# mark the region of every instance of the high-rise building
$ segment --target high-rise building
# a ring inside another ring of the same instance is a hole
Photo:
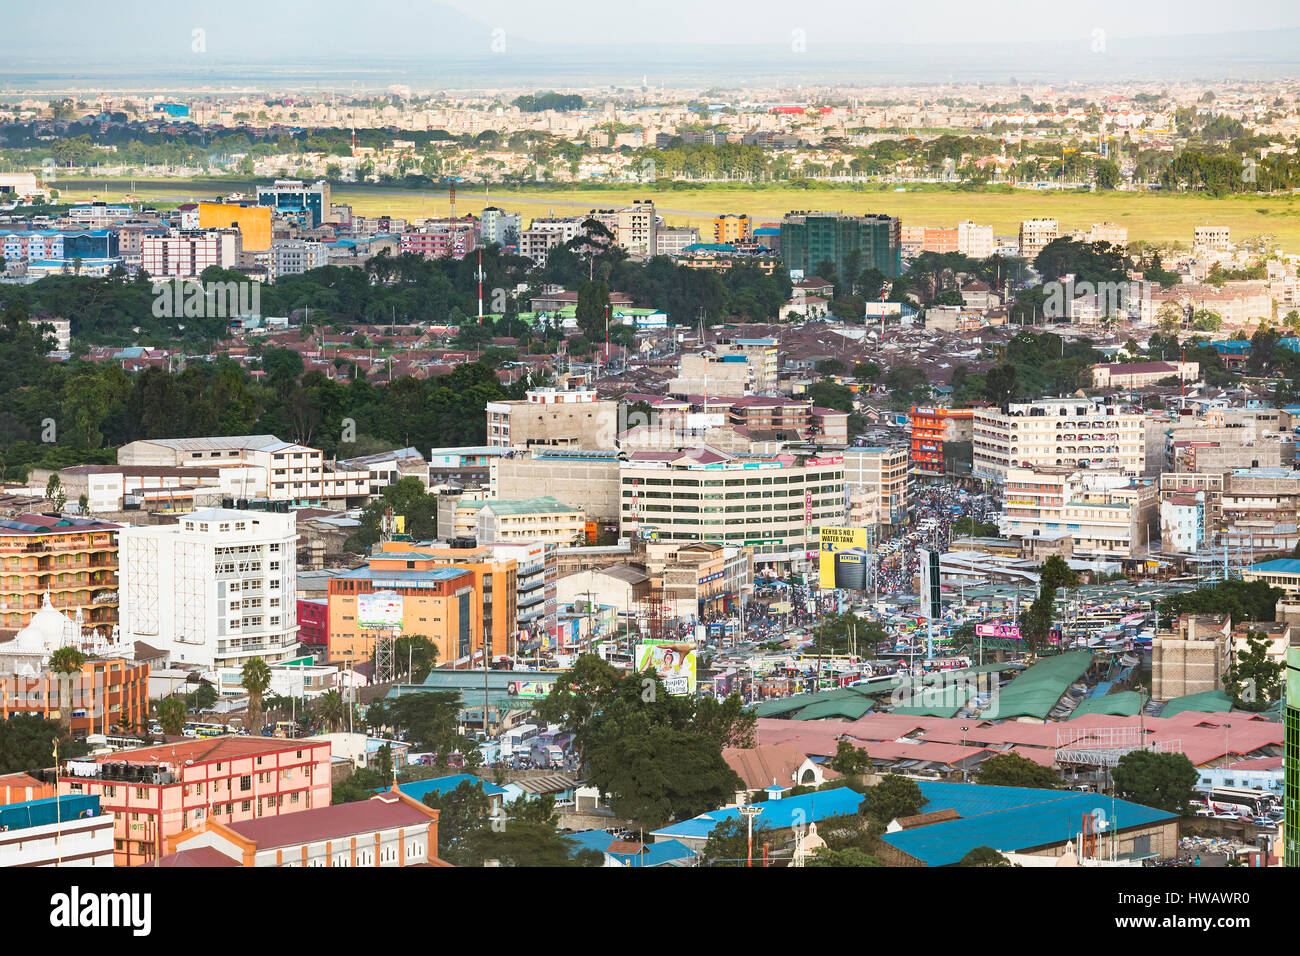
[[[1114,470],[1127,477],[1141,476],[1145,465],[1145,435],[1142,415],[1126,413],[1118,406],[1093,400],[1056,398],[1009,405],[1006,411],[993,407],[976,409],[973,418],[973,475],[1004,481],[1010,468],[1063,467],[1077,469]]]
[[[909,448],[902,446],[894,447],[875,446],[847,448],[843,453],[844,478],[850,494],[864,494],[874,505],[875,523],[882,525],[898,525],[906,522],[909,478]]]
[[[257,190],[257,202],[259,206],[270,206],[278,212],[289,214],[305,214],[309,216],[312,228],[319,226],[327,217],[331,208],[329,183],[323,179],[311,184],[298,180],[275,180],[271,186],[259,186]]]
[[[991,257],[995,253],[996,247],[992,225],[978,225],[971,220],[957,223],[957,251],[969,258],[981,260]]]
[[[912,469],[917,474],[935,476],[954,473],[958,462],[966,457],[958,448],[953,447],[960,443],[969,443],[972,438],[973,408],[957,409],[930,406],[920,407],[913,406],[909,414],[911,433],[910,458]]]
[[[897,218],[881,214],[855,216],[830,212],[798,212],[785,215],[781,224],[781,250],[786,267],[791,270],[801,270],[806,277],[816,274],[821,263],[831,261],[842,278],[869,268],[878,269],[888,277],[897,277],[901,270],[901,223]]]
[[[615,233],[618,242],[629,254],[643,256],[652,256],[656,254],[656,240],[657,224],[654,204],[652,200],[635,200],[631,206],[618,209]]]
[[[1022,221],[1019,232],[1019,246],[1021,255],[1031,267],[1036,258],[1048,244],[1060,236],[1058,220],[1049,218],[1036,218]]]
[[[168,652],[174,663],[198,669],[237,668],[256,655],[271,664],[297,657],[296,551],[298,538],[295,514],[210,508],[188,513],[173,525],[126,527],[120,532],[122,615],[122,633]]]
[[[480,237],[483,243],[494,243],[500,246],[518,245],[522,231],[522,218],[520,214],[506,212],[498,207],[488,206],[482,210],[480,222]]]
[[[107,636],[118,621],[118,536],[123,526],[113,523],[64,515],[20,514],[16,518],[0,520],[0,559],[5,573],[0,578],[0,635],[10,636],[28,625],[48,594],[51,605],[71,616],[79,616],[85,627],[101,629]]]

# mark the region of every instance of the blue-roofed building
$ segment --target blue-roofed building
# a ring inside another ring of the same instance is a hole
[[[1263,581],[1273,586],[1281,588],[1291,594],[1300,593],[1300,559],[1282,558],[1257,563],[1243,569],[1241,578],[1245,581]]]
[[[604,830],[590,830],[562,834],[574,843],[573,854],[589,849],[605,856],[605,867],[629,867],[688,866],[694,863],[695,851],[679,840],[671,839],[644,845],[633,841],[624,841]]]
[[[99,797],[94,795],[66,795],[0,806],[0,867],[34,866],[109,867],[114,866],[114,816],[101,810]]]
[[[506,793],[506,789],[476,775],[463,773],[399,784],[399,789],[408,796],[421,802],[429,793],[443,794],[454,790],[463,783],[468,782],[481,788],[488,797],[494,810],[502,805]],[[375,792],[383,792],[388,788],[381,788]]]
[[[827,818],[857,812],[862,802],[862,794],[846,786],[792,797],[770,799],[760,804],[762,812],[753,819],[755,828],[763,827],[773,831],[788,831],[799,825],[820,821]],[[694,851],[701,850],[713,829],[727,820],[743,818],[738,808],[732,807],[698,815],[693,818],[664,826],[650,834],[655,842],[678,840]]]
[[[1057,858],[1072,849],[1086,818],[1097,833],[1096,856],[1109,858],[1113,848],[1119,861],[1175,858],[1178,851],[1179,815],[1102,795],[1070,791],[922,781],[917,783],[927,800],[920,815],[892,823],[883,838],[882,861],[891,866],[943,866],[958,863],[972,848],[987,847],[1002,852]]]

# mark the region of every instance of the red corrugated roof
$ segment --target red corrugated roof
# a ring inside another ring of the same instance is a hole
[[[369,800],[342,804],[228,824],[229,828],[257,845],[258,851],[287,846],[293,846],[407,826],[416,826],[429,823],[432,817],[390,792],[374,796]]]

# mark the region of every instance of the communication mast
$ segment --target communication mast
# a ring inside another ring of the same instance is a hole
[[[394,680],[395,670],[395,631],[384,629],[375,632],[375,667],[374,680],[376,684],[390,683]],[[391,541],[396,531],[396,521],[391,507],[387,507],[381,519],[381,542]]]

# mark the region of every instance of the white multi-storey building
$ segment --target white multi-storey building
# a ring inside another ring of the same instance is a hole
[[[177,277],[182,278],[195,278],[209,267],[234,268],[238,265],[242,244],[239,229],[215,229],[200,231],[182,231],[163,236],[144,236],[142,240],[142,268],[154,279]]]
[[[1036,218],[1022,221],[1019,232],[1019,243],[1020,255],[1032,266],[1039,253],[1051,242],[1060,236],[1058,220],[1047,218]]]
[[[702,541],[753,549],[755,564],[800,564],[817,559],[820,526],[842,526],[846,518],[845,469],[843,456],[805,460],[799,465],[780,460],[739,459],[707,446],[683,452],[636,452],[620,468],[620,531],[660,541],[675,542]]]
[[[168,652],[174,663],[203,669],[236,668],[255,655],[272,664],[295,657],[298,646],[296,614],[296,515],[276,513],[212,508],[191,512],[172,525],[124,528],[119,534],[122,633]]]
[[[508,213],[498,207],[488,206],[482,210],[480,222],[480,238],[484,244],[495,243],[503,247],[510,244],[518,244],[522,231],[522,217],[516,213]]]
[[[996,246],[992,225],[979,225],[970,220],[957,223],[957,238],[958,252],[970,258],[980,260],[988,258],[995,254]]]
[[[272,277],[277,278],[284,276],[301,274],[307,271],[323,267],[328,264],[328,247],[319,241],[298,239],[273,240],[271,253]]]
[[[331,500],[347,505],[362,504],[371,494],[369,469],[363,465],[353,467],[325,459],[321,450],[279,439],[273,435],[222,436],[175,439],[144,439],[129,443],[118,450],[118,463],[122,465],[166,465],[184,469],[198,467],[220,469],[220,488],[228,497],[239,498],[265,497],[271,500],[308,504],[324,503]]]
[[[1011,467],[1092,469],[1113,470],[1129,478],[1142,475],[1145,464],[1145,444],[1143,416],[1125,413],[1117,406],[1086,399],[1056,398],[1009,405],[1007,412],[994,407],[975,409],[973,424],[973,475],[1003,481]]]

